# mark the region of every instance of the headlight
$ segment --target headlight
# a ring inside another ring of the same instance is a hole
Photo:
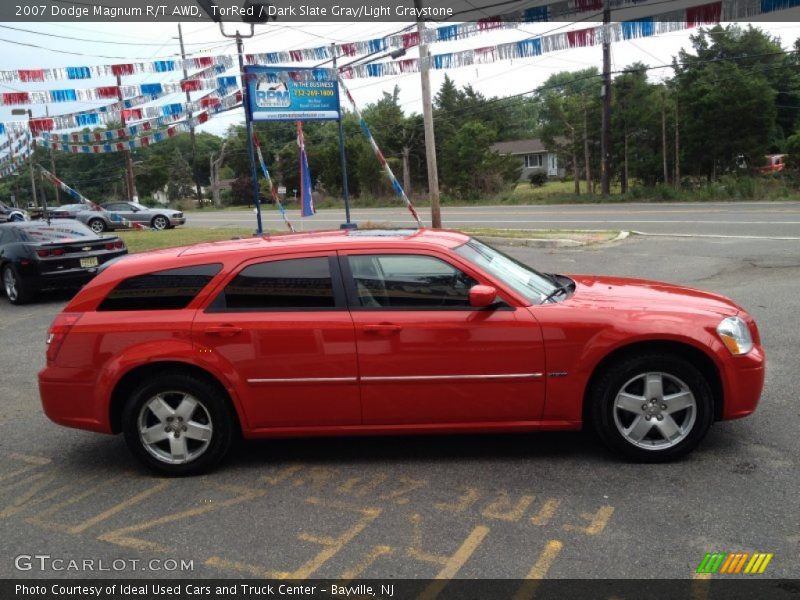
[[[717,333],[724,344],[733,355],[742,355],[748,353],[753,347],[753,341],[748,327],[744,320],[738,317],[734,316],[723,319],[717,327]]]

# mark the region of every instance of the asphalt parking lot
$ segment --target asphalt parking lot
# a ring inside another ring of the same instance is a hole
[[[575,249],[510,248],[509,252],[544,271],[630,275],[686,284],[726,294],[748,309],[759,323],[768,358],[767,384],[759,409],[751,419],[716,424],[700,448],[681,462],[663,465],[628,464],[607,453],[589,434],[569,433],[493,436],[288,440],[248,443],[217,472],[194,479],[162,479],[147,474],[132,460],[122,439],[62,428],[50,423],[40,410],[35,374],[43,366],[46,329],[66,298],[52,295],[40,303],[16,308],[0,298],[0,577],[82,577],[86,572],[15,569],[14,556],[39,553],[67,559],[192,560],[192,572],[143,570],[141,564],[122,572],[96,572],[89,575],[139,577],[444,578],[424,592],[432,599],[454,578],[590,577],[595,578],[691,578],[706,552],[760,551],[775,554],[764,576],[789,578],[800,575],[798,388],[798,319],[800,308],[800,242],[784,240],[633,238],[615,244]]]

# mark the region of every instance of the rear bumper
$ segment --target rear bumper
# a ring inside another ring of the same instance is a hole
[[[43,409],[48,418],[57,424],[69,427],[105,433],[112,433],[108,407],[99,406],[96,401],[94,374],[91,370],[59,367],[47,367],[38,373],[39,391]]]
[[[756,409],[762,394],[765,378],[765,355],[762,347],[756,346],[752,351],[743,356],[735,357],[731,356],[725,367],[723,384],[725,397],[722,415],[722,420],[727,420],[741,418],[752,414]]]

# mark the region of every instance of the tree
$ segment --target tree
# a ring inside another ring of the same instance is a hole
[[[701,31],[691,38],[696,55],[682,50],[674,64],[677,97],[681,110],[681,152],[685,171],[714,179],[723,172],[735,169],[738,157],[742,155],[751,163],[760,161],[769,150],[778,114],[776,104],[777,91],[768,76],[764,64],[771,61],[763,55],[778,53],[785,59],[779,46],[762,32],[752,27],[744,30],[737,26],[719,27]]]
[[[575,185],[575,194],[580,194],[578,154],[582,152],[584,173],[587,179],[587,185],[591,187],[592,151],[599,143],[598,137],[600,112],[599,107],[600,77],[597,68],[593,67],[574,72],[562,72],[551,75],[537,91],[541,138],[548,149],[568,158],[568,164],[572,166]]]
[[[620,180],[622,193],[627,193],[632,177],[651,184],[655,181],[658,170],[659,144],[655,132],[661,129],[658,91],[659,87],[648,82],[647,73],[647,64],[635,63],[626,68],[624,73],[615,78],[613,82],[612,133],[612,153],[614,157],[613,164],[618,165],[618,176]]]
[[[175,148],[170,164],[169,175],[167,186],[167,194],[170,200],[179,200],[191,195],[193,186],[192,170],[190,166],[183,156],[179,149]]]
[[[463,125],[445,145],[444,152],[448,159],[442,166],[442,184],[448,191],[462,198],[473,197],[498,192],[505,184],[517,179],[520,171],[519,163],[511,156],[502,156],[490,149],[496,138],[496,132],[479,121],[469,121]]]

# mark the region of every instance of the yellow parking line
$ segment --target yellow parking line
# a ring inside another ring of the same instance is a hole
[[[445,562],[443,567],[435,577],[435,580],[418,596],[418,600],[434,600],[463,566],[475,551],[489,532],[489,528],[485,526],[477,526],[472,531],[456,552]]]
[[[159,518],[148,520],[101,534],[97,539],[103,541],[107,541],[125,547],[129,547],[140,551],[149,550],[168,552],[172,549],[156,542],[130,536],[130,534],[147,530],[162,525],[204,514],[253,499],[264,494],[265,492],[239,486],[219,485],[215,488],[235,494],[232,498],[210,504],[166,515]]]
[[[358,577],[377,560],[383,556],[389,555],[394,553],[394,549],[387,545],[379,545],[373,547],[364,557],[362,560],[352,567],[343,571],[339,578],[342,582],[339,582],[343,585]]]
[[[558,540],[549,540],[544,549],[526,576],[525,581],[513,596],[513,600],[530,600],[533,598],[541,580],[544,579],[556,558],[560,553],[563,547],[563,543]]]
[[[441,502],[434,505],[439,510],[450,512],[462,512],[466,510],[478,500],[481,494],[478,488],[468,487],[455,503],[447,503]]]
[[[508,492],[500,492],[499,497],[491,503],[485,507],[481,514],[485,517],[512,522],[520,520],[526,511],[533,502],[535,497],[532,495],[523,495],[516,503],[512,503]]]
[[[538,526],[543,526],[550,522],[560,504],[560,500],[551,498],[547,500],[537,514],[530,518],[531,523]]]
[[[590,522],[586,527],[568,524],[564,524],[563,529],[569,531],[577,531],[589,535],[597,535],[603,531],[607,525],[614,511],[614,507],[610,506],[603,506],[595,513],[582,513],[580,517]]]

